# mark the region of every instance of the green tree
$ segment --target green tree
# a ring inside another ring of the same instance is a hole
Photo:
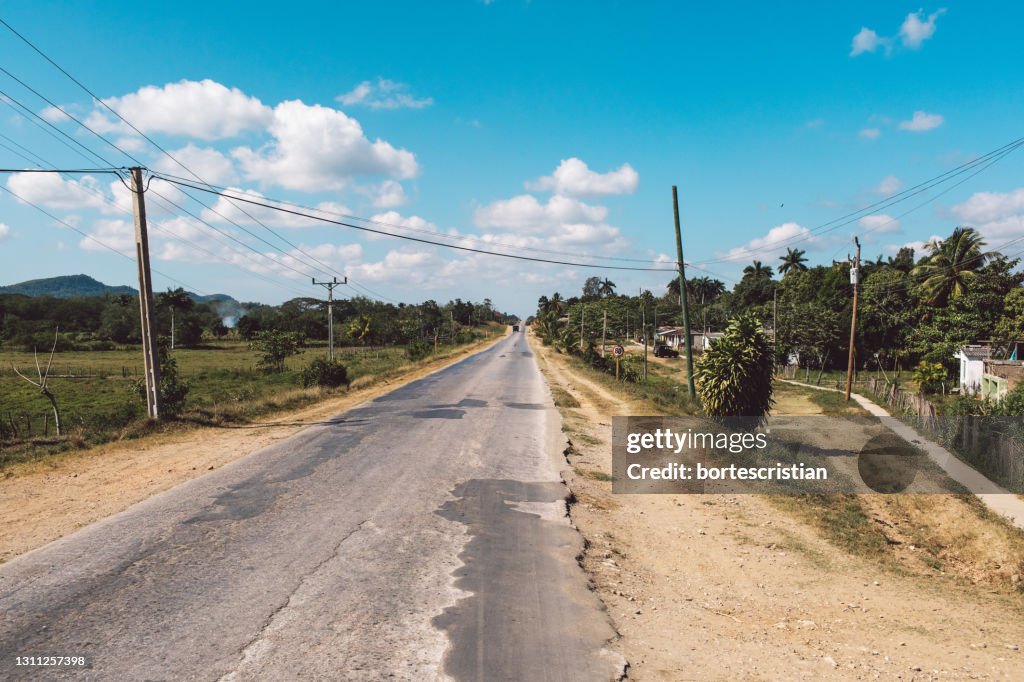
[[[773,362],[770,344],[757,318],[749,314],[743,314],[734,319],[725,332],[722,338],[702,354],[697,363],[694,378],[705,412],[711,416],[737,416],[762,418],[768,414],[773,403],[772,392]]]
[[[779,273],[784,276],[792,272],[807,270],[805,255],[806,251],[793,248],[787,248],[787,253],[780,257],[781,263],[777,268]]]
[[[279,372],[284,371],[286,358],[299,354],[302,340],[300,335],[296,332],[289,332],[277,330],[264,330],[256,333],[250,343],[250,347],[261,354],[261,358],[258,362],[258,366],[268,372]]]
[[[157,295],[157,306],[170,310],[170,348],[172,351],[175,347],[175,311],[190,311],[194,306],[194,301],[191,297],[182,287],[175,289],[170,289]]]
[[[948,238],[940,242],[931,242],[926,247],[929,253],[927,259],[911,271],[912,276],[921,280],[920,289],[923,300],[928,304],[934,306],[943,306],[951,299],[957,299],[965,294],[977,278],[977,272],[989,258],[990,254],[983,252],[982,248],[985,244],[978,232],[974,228],[958,226]]]

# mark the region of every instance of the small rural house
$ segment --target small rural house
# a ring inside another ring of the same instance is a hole
[[[985,361],[991,358],[992,351],[991,347],[986,345],[968,345],[960,348],[954,357],[960,361],[959,384],[961,392],[968,395],[977,395],[981,390],[983,376],[985,372]]]
[[[683,341],[685,337],[685,331],[683,327],[660,327],[656,333],[656,343],[662,343],[674,349],[681,349],[683,346]],[[691,331],[691,340],[692,348],[695,353],[700,353],[707,349],[716,341],[723,336],[723,332],[697,331]]]

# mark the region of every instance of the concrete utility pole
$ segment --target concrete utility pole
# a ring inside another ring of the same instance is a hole
[[[154,309],[144,193],[145,189],[142,179],[142,168],[132,166],[130,173],[133,202],[136,249],[136,259],[138,268],[141,333],[143,349],[147,407],[147,414],[150,419],[159,419],[161,410],[161,398],[159,393],[160,371],[157,353],[157,335],[153,325]]]
[[[603,319],[602,339],[601,354],[603,358],[605,355],[606,336],[607,330],[607,312],[605,309]]]
[[[696,398],[696,392],[693,375],[692,344],[690,324],[688,314],[687,296],[680,223],[679,217],[677,187],[673,184],[672,191],[674,216],[677,251],[680,298],[685,337],[685,345],[688,391],[692,398]]]
[[[455,328],[454,313],[452,309],[450,312],[451,344],[455,346]]]
[[[643,377],[646,382],[648,368],[648,330],[646,324],[646,300],[643,295],[643,291],[641,289],[640,296],[642,307],[642,325],[644,349],[644,364]]]
[[[336,276],[332,281],[318,282],[313,277],[312,283],[326,288],[328,292],[328,338],[329,344],[328,359],[334,361],[334,337],[333,314],[333,292],[336,287],[347,283],[347,277],[343,277],[343,281],[339,282]]]
[[[580,351],[584,350],[584,332],[585,310],[585,305],[581,303],[581,318],[580,341]]]
[[[854,364],[854,351],[858,293],[860,253],[860,248],[859,239],[855,236],[856,252],[856,256],[851,267],[850,276],[853,293],[851,324],[850,334],[848,364],[848,369],[845,394],[845,400],[849,402],[851,393]]]
[[[777,338],[778,333],[777,326],[777,287],[773,287],[773,350],[777,350],[778,339]]]

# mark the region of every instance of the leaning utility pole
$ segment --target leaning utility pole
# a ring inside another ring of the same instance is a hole
[[[859,275],[860,249],[859,239],[855,236],[856,252],[856,256],[850,271],[850,277],[853,293],[851,324],[849,345],[848,368],[845,395],[845,400],[849,402],[851,393],[854,364],[854,353],[855,335],[857,311],[857,299]]]
[[[157,353],[157,335],[153,323],[154,317],[154,309],[145,204],[143,196],[145,189],[142,179],[142,168],[132,166],[130,173],[133,202],[137,267],[138,265],[140,314],[146,390],[147,414],[150,419],[159,419],[161,410],[161,397],[159,392],[160,378],[160,371]]]
[[[677,187],[673,184],[672,189],[675,231],[677,251],[679,284],[681,307],[684,328],[687,376],[689,394],[692,398],[696,398],[696,392],[693,375],[692,344],[690,324],[688,314],[686,282],[685,276],[677,193]]]
[[[326,288],[329,294],[328,301],[328,338],[329,344],[328,357],[329,361],[334,361],[334,337],[333,314],[333,292],[336,287],[347,283],[347,277],[343,277],[343,281],[339,282],[336,276],[333,281],[319,282],[312,278],[312,283]]]

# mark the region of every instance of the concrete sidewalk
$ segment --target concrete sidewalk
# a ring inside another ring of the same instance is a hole
[[[953,479],[971,491],[993,511],[1006,518],[1020,529],[1024,530],[1024,499],[990,480],[937,443],[922,436],[917,430],[891,415],[888,411],[862,395],[851,393],[851,398],[871,414],[880,418],[889,429],[905,440],[919,446],[927,455]],[[786,379],[778,379],[780,382],[817,390],[843,393],[837,389],[817,386]]]

